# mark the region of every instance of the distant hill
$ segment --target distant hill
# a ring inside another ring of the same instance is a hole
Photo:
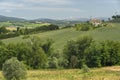
[[[89,18],[76,18],[64,19],[60,20],[54,19],[44,18],[40,18],[32,20],[28,20],[21,18],[12,17],[8,17],[1,15],[0,16],[0,22],[13,21],[19,21],[17,22],[21,21],[19,22],[23,21],[24,22],[25,21],[34,22],[38,21],[36,22],[49,23],[53,24],[63,27],[61,26],[66,26],[73,25],[78,23],[85,22],[89,20]],[[100,17],[97,19],[106,20],[109,18]]]
[[[0,15],[0,22],[13,21],[28,21],[25,19],[13,17],[8,17]]]
[[[83,19],[68,19],[58,20],[54,19],[42,18],[38,18],[40,19],[30,20],[32,21],[36,22],[35,21],[43,22],[44,23],[45,22],[58,25],[61,26],[65,26],[72,25],[78,23],[84,22],[88,20],[88,19],[83,18],[85,19],[81,18]]]

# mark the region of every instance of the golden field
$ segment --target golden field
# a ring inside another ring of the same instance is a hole
[[[86,73],[83,73],[81,69],[72,69],[56,70],[32,70],[28,71],[27,78],[27,80],[120,80],[120,66],[112,66],[114,67],[110,67],[98,68],[90,69],[90,72]],[[2,70],[0,73],[0,80],[5,80],[3,76],[2,75]]]

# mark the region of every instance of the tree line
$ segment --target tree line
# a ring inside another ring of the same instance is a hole
[[[71,40],[67,42],[66,49],[65,47],[64,52],[67,56],[66,57],[69,63],[68,62],[68,67],[73,68],[81,68],[84,64],[88,66],[89,67],[100,67],[107,66],[120,65],[120,42],[116,41],[104,41],[98,42],[94,41],[91,37],[83,37],[75,41]]]
[[[26,35],[40,32],[46,31],[55,30],[59,29],[59,26],[51,24],[52,25],[42,26],[34,28],[29,29],[31,28],[24,28],[26,29],[18,27],[17,26],[17,30],[16,31],[12,31],[11,33],[11,31],[6,29],[6,27],[0,27],[0,39],[4,39],[8,38],[15,37],[22,35]]]
[[[87,66],[92,68],[93,67],[100,67],[107,66],[120,65],[120,42],[116,41],[104,41],[98,42],[94,41],[91,37],[85,36],[86,37],[81,37],[77,40],[76,41],[72,40],[67,41],[67,43],[64,48],[62,52],[57,51],[52,48],[52,45],[54,41],[50,39],[42,40],[38,37],[33,36],[35,37],[31,38],[30,42],[13,44],[5,44],[2,42],[0,42],[0,69],[2,69],[2,66],[4,62],[8,59],[12,58],[13,57],[17,57],[17,59],[25,64],[28,69],[43,69],[48,68],[52,69],[57,68],[80,68],[84,65],[88,65]]]

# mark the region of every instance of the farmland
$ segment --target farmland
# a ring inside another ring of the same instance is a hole
[[[27,76],[27,80],[119,80],[120,78],[120,66],[114,66],[112,67],[95,68],[89,70],[91,71],[87,73],[83,73],[81,69],[69,69],[63,70],[65,69],[61,70],[31,70],[26,73],[28,73]],[[0,80],[4,80],[3,75],[2,77],[2,72],[0,72]]]
[[[0,0],[0,80],[120,80],[120,8],[120,4],[119,0],[90,0],[92,1],[86,0]]]
[[[119,41],[120,39],[119,33],[120,31],[120,24],[118,23],[109,23],[109,26],[108,27],[104,27],[98,28],[94,30],[86,31],[77,31],[73,28],[64,29],[52,31],[49,31],[36,34],[28,35],[31,37],[35,36],[39,36],[40,38],[44,40],[44,39],[49,38],[53,39],[54,42],[53,47],[56,49],[61,49],[59,50],[63,49],[63,48],[67,41],[72,39],[75,40],[81,36],[87,36],[85,35],[93,37],[94,40],[99,41],[110,40]],[[25,42],[30,40],[30,38],[26,39],[23,39],[24,36],[20,36],[20,37],[11,38],[2,40],[3,42],[8,43],[14,43],[12,42],[16,43],[21,42]]]

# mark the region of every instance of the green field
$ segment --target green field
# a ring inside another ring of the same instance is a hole
[[[120,75],[119,77],[120,73],[120,66],[114,66],[112,67],[98,68],[90,69],[90,72],[87,73],[83,73],[82,70],[78,69],[74,69],[58,70],[32,70],[28,71],[27,78],[26,80],[120,80]],[[0,72],[0,80],[5,80],[2,74],[2,72]]]
[[[107,27],[103,27],[88,31],[76,31],[75,28],[71,28],[58,30],[45,32],[41,33],[35,34],[30,35],[30,37],[35,36],[39,36],[40,38],[44,40],[44,39],[49,38],[53,39],[54,41],[53,47],[56,49],[60,50],[63,49],[63,48],[67,41],[72,39],[74,40],[80,37],[80,36],[84,36],[85,35],[93,37],[93,39],[98,41],[109,40],[114,40],[119,41],[120,39],[120,23],[109,23],[109,26]],[[8,39],[4,39],[3,42],[8,43],[12,43],[23,42],[30,41],[30,38],[28,39],[23,39],[23,36],[19,36],[21,37],[10,38]]]
[[[25,27],[29,28],[33,28],[42,26],[51,25],[48,23],[36,23],[24,22],[13,22],[15,23],[7,22],[0,22],[0,27],[4,26],[5,27],[12,27],[10,26],[14,27],[18,26],[16,27],[27,28]]]

